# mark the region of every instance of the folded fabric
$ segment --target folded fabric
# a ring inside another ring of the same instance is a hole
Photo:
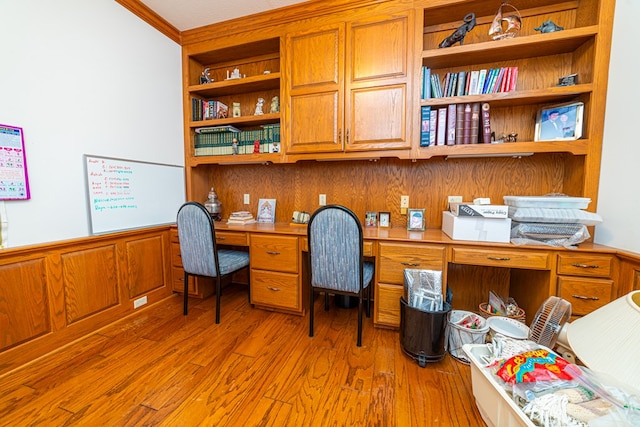
[[[599,224],[603,222],[602,218],[598,214],[578,209],[560,208],[531,208],[509,207],[509,216],[512,220],[520,222],[554,223],[577,224],[582,224],[590,226]]]

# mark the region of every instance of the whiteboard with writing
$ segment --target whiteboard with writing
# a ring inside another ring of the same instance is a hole
[[[90,233],[98,234],[157,225],[175,223],[178,210],[185,201],[184,167],[104,157],[84,155],[90,226]]]

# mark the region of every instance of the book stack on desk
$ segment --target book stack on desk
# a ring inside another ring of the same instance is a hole
[[[226,224],[237,225],[242,225],[249,224],[257,222],[251,213],[251,212],[247,211],[239,211],[235,212],[232,212]]]

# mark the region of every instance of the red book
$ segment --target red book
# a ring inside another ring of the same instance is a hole
[[[490,107],[489,103],[483,103],[481,108],[482,118],[482,142],[486,144],[491,143],[491,136],[490,113]]]
[[[463,135],[463,139],[462,144],[469,144],[471,140],[471,122],[472,108],[470,103],[466,103],[468,104],[464,104],[464,115],[463,130],[464,128]]]
[[[477,102],[472,104],[471,118],[470,141],[471,144],[478,144],[479,135],[480,113],[480,103]]]
[[[507,90],[511,91],[515,91],[516,90],[518,71],[518,67],[516,66],[517,67],[512,67],[512,74],[509,89]]]

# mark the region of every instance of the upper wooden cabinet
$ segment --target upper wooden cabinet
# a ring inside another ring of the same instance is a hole
[[[284,95],[289,101],[289,108],[284,111],[286,154],[331,153],[405,149],[411,148],[410,107],[412,80],[412,63],[410,49],[413,31],[412,11],[405,11],[400,13],[331,24],[307,30],[295,31],[286,35],[285,47],[286,65],[283,73]]]

